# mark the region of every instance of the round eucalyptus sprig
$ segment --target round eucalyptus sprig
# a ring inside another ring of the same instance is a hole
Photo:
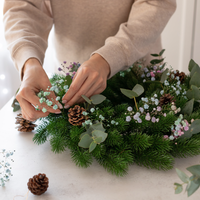
[[[13,162],[15,161],[11,158],[15,151],[6,151],[5,149],[1,149],[3,150],[0,150],[0,156],[2,156],[3,158],[0,157],[0,186],[4,187],[7,181],[8,182],[10,180],[10,176],[14,176],[13,175],[11,172],[11,168],[12,170],[11,166],[10,161]]]
[[[194,165],[187,168],[187,169],[192,175],[190,177],[182,171],[177,168],[176,169],[177,174],[179,177],[183,182],[182,184],[178,183],[174,183],[175,189],[175,194],[178,194],[182,192],[183,190],[183,186],[184,184],[187,185],[185,190],[187,193],[188,198],[190,196],[198,189],[199,189],[200,185],[200,165]]]

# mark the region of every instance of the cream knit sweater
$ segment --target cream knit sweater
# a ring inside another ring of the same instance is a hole
[[[110,77],[119,71],[125,69],[139,59],[143,57],[148,57],[149,53],[157,53],[161,50],[160,35],[171,16],[174,12],[176,7],[176,0],[85,0],[5,0],[4,7],[4,15],[5,35],[10,53],[20,74],[23,66],[26,60],[32,57],[36,58],[43,64],[44,57],[47,46],[47,41],[49,33],[54,24],[54,42],[57,58],[60,63],[64,61],[70,62],[73,61],[82,63],[88,59],[92,54],[97,53],[101,55],[110,65],[111,73]]]

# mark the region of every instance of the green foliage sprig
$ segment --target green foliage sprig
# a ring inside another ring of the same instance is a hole
[[[188,197],[192,195],[200,186],[200,165],[193,165],[195,166],[188,167],[187,170],[192,173],[192,177],[191,175],[190,177],[182,171],[176,168],[176,171],[179,177],[183,182],[182,184],[176,183],[174,183],[175,187],[175,194],[178,194],[182,192],[183,190],[183,185],[185,184],[187,185],[185,189],[185,190],[187,193]]]

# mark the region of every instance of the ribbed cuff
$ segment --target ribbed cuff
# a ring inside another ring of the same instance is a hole
[[[109,42],[111,43],[108,43],[104,46],[97,50],[90,55],[92,55],[96,53],[100,55],[107,61],[110,66],[110,76],[107,78],[110,78],[116,74],[118,72],[122,70],[124,70],[128,67],[127,63],[127,58],[122,49],[123,48],[120,44]]]
[[[39,50],[31,46],[21,45],[23,46],[19,47],[13,55],[13,59],[15,63],[15,65],[17,69],[19,72],[20,80],[22,80],[22,70],[25,63],[28,59],[32,58],[36,58],[41,64],[42,66],[43,64],[44,59],[44,55],[41,51],[37,51]]]

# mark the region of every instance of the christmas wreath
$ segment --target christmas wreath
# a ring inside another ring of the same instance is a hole
[[[162,57],[164,49],[158,54],[152,54],[155,58],[149,66],[144,66],[143,61],[135,63],[125,71],[120,72],[107,81],[107,89],[101,94],[93,96],[89,98],[83,95],[85,103],[74,106],[68,109],[63,109],[61,114],[50,114],[46,117],[40,119],[33,140],[36,144],[42,144],[49,141],[53,152],[60,153],[68,149],[70,150],[72,159],[78,167],[89,167],[94,159],[108,171],[121,177],[127,173],[129,165],[135,164],[157,169],[168,170],[173,167],[175,157],[181,157],[194,156],[200,154],[200,68],[192,59],[189,64],[190,75],[178,71],[167,66]],[[50,79],[52,87],[47,88],[47,91],[41,91],[37,94],[40,99],[41,105],[35,107],[40,110],[42,105],[54,107],[54,109],[58,109],[58,102],[62,104],[62,97],[67,91],[72,81],[72,79],[80,65],[79,63],[73,63],[68,67],[65,61],[58,69],[66,74],[60,75],[56,74]],[[52,91],[57,95],[56,101],[47,97]],[[45,106],[42,111],[46,112]],[[64,72],[68,69],[68,73]]]

